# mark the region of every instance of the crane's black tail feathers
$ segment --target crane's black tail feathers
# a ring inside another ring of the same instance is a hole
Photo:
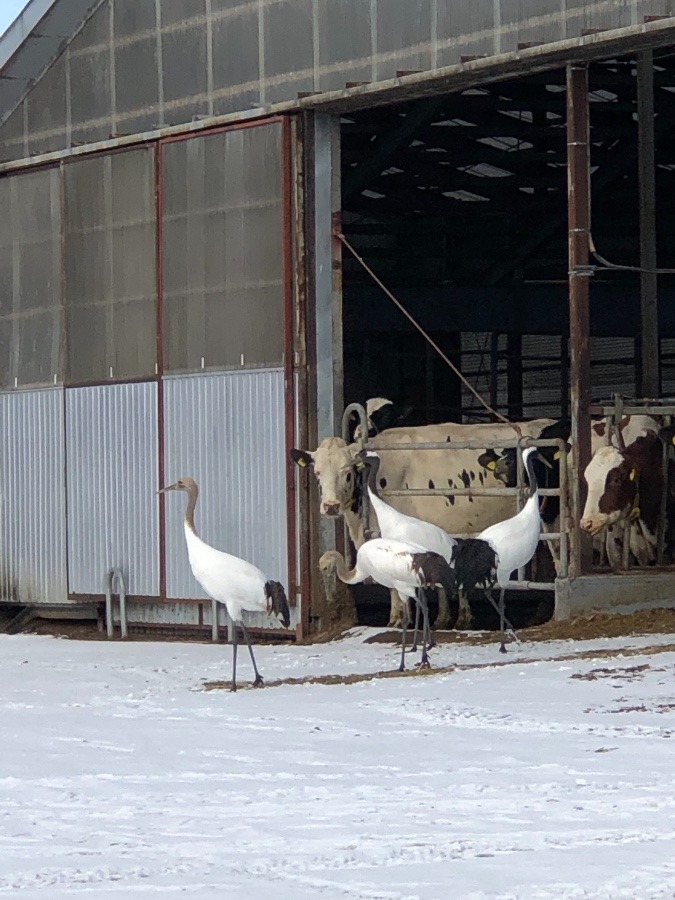
[[[438,554],[431,551],[413,554],[413,569],[419,573],[422,588],[434,588],[440,584],[445,593],[449,612],[448,628],[453,629],[459,616],[459,594],[455,574],[444,558]]]
[[[491,588],[496,581],[498,558],[495,550],[487,541],[475,538],[457,539],[456,545],[453,549],[452,559],[458,587],[466,594],[478,588]]]
[[[265,594],[267,602],[267,611],[269,615],[274,614],[281,618],[284,627],[288,628],[290,624],[290,611],[285,591],[283,585],[279,582],[270,580],[265,583]]]

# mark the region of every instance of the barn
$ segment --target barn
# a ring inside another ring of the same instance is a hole
[[[315,565],[319,552],[340,542],[340,528],[319,519],[314,488],[290,463],[289,451],[339,433],[344,406],[380,394],[411,405],[422,421],[479,421],[475,399],[372,278],[373,271],[492,406],[513,418],[572,416],[573,472],[569,570],[552,588],[556,614],[675,596],[675,576],[666,568],[620,575],[594,574],[577,528],[590,417],[614,393],[646,399],[665,412],[675,391],[675,214],[670,202],[675,176],[675,2],[669,0],[185,0],[33,0],[0,40],[0,592],[5,604],[94,614],[109,591],[125,590],[130,627],[214,634],[219,624],[190,574],[183,544],[180,501],[156,496],[159,486],[188,473],[200,483],[199,526],[206,540],[250,560],[287,586],[296,636],[323,627],[326,615]]]

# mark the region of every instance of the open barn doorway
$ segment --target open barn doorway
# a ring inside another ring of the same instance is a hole
[[[565,70],[559,69],[400,105],[384,106],[343,115],[341,123],[342,183],[342,230],[348,241],[492,406],[514,420],[569,415],[568,338],[567,154]],[[489,421],[489,415],[408,322],[348,251],[343,249],[344,404],[384,395],[407,411],[410,424]],[[637,103],[637,55],[595,62],[589,66],[591,143],[592,233],[601,256],[622,265],[637,266],[640,258]],[[593,401],[605,401],[613,392],[643,397],[640,333],[640,277],[636,272],[600,267],[591,278],[591,387]],[[675,100],[675,58],[671,47],[653,52],[655,126],[656,240],[659,267],[675,267],[675,215],[669,202],[675,176],[675,130],[672,113]],[[659,279],[659,396],[675,395],[675,324],[672,277]],[[520,599],[540,619],[553,605],[534,597]]]

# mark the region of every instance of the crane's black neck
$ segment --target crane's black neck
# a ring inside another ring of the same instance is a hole
[[[188,487],[188,501],[184,518],[185,525],[196,535],[197,533],[194,524],[194,515],[198,494],[198,485],[194,483]]]
[[[526,469],[528,477],[528,481],[530,492],[530,497],[534,496],[538,490],[538,485],[533,463],[533,458],[535,454],[531,452],[526,460]]]
[[[365,456],[365,462],[367,474],[367,485],[371,492],[379,499],[379,491],[377,483],[377,477],[380,465],[380,458],[376,456]]]

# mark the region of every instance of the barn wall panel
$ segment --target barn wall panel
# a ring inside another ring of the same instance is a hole
[[[429,71],[460,62],[463,55],[494,55],[516,50],[520,44],[546,44],[580,37],[589,30],[603,31],[642,24],[645,16],[673,16],[673,0],[474,0],[469,4],[450,0],[235,0],[161,0],[105,0],[17,107],[17,114],[0,128],[0,158],[19,158],[25,154],[66,148],[70,142],[100,140],[112,133],[136,133],[167,125],[189,123],[194,117],[246,110],[270,103],[295,100],[299,92],[338,89],[353,81],[380,82],[403,70]]]
[[[63,602],[67,596],[66,574],[63,390],[59,389],[0,393],[0,598],[4,600],[16,599],[24,603]]]
[[[194,477],[201,489],[194,523],[200,536],[211,545],[245,559],[257,566],[269,577],[288,585],[285,477],[283,369],[271,369],[169,377],[164,380],[165,476],[168,484],[185,475]],[[182,522],[185,505],[185,495],[168,494],[165,499],[167,598],[201,599],[206,597],[192,576],[186,550]],[[262,626],[269,624],[266,618],[250,623]]]
[[[113,566],[121,567],[125,576],[127,593],[146,596],[159,596],[159,556],[157,483],[158,477],[157,383],[137,383],[75,388],[66,390],[66,461],[67,481],[69,590],[74,593],[103,593],[104,574]]]

